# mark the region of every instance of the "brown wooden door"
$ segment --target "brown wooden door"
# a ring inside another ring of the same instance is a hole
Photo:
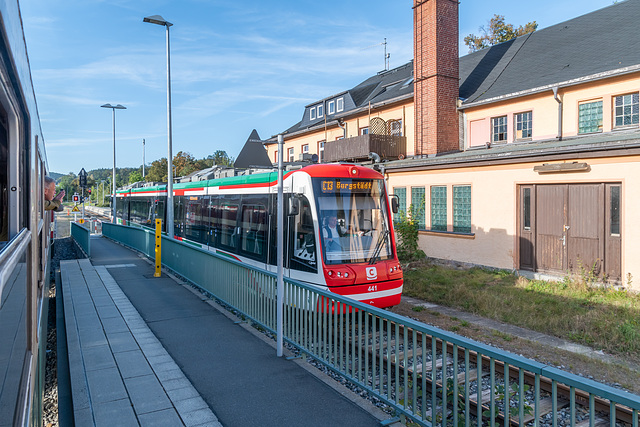
[[[535,249],[537,270],[556,272],[565,271],[567,266],[566,243],[564,228],[566,223],[567,209],[567,185],[545,185],[536,187],[536,238]]]
[[[602,272],[604,253],[604,184],[568,185],[568,219],[566,229],[568,271],[580,274],[590,272],[599,276]]]
[[[562,274],[571,273],[584,274],[588,272],[614,280],[621,280],[621,246],[620,201],[621,185],[617,183],[607,184],[588,184],[528,185],[520,186],[518,223],[519,253],[520,268]]]

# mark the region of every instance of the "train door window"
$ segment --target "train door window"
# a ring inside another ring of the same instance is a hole
[[[8,141],[6,129],[3,125],[0,129],[0,212],[0,241],[5,242],[9,240],[9,181],[8,171],[9,167],[8,156],[9,152]]]
[[[220,221],[219,244],[220,248],[236,252],[238,245],[238,227],[237,225],[238,211],[240,196],[226,196],[221,198],[219,207],[220,211]]]
[[[208,245],[211,247],[219,247],[220,223],[219,196],[213,195],[209,199],[208,211],[209,223],[209,232]]]
[[[185,237],[185,232],[184,228],[185,224],[185,202],[184,197],[174,197],[174,232],[175,236],[181,237]]]
[[[200,243],[207,244],[207,239],[209,223],[208,218],[207,201],[205,196],[192,196],[185,198],[186,208],[184,225],[185,223],[185,238]]]
[[[290,245],[292,245],[290,263],[290,268],[302,271],[313,272],[317,272],[316,251],[316,243],[313,217],[311,207],[308,199],[303,195],[299,195],[299,210],[298,215],[289,218],[293,223],[293,233],[291,234]]]
[[[242,254],[251,258],[264,262],[266,259],[266,241],[267,219],[267,211],[266,207],[267,201],[267,196],[262,197],[245,197],[243,201],[241,227],[241,236],[240,249]]]

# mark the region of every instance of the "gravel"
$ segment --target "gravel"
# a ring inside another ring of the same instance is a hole
[[[56,273],[59,269],[60,261],[65,260],[76,259],[82,257],[77,251],[76,246],[71,237],[56,239],[53,246],[50,273],[49,307],[48,320],[47,348],[43,410],[43,426],[48,427],[56,427],[59,425],[58,420],[58,393],[57,370],[57,346],[56,323],[56,286],[55,277]]]

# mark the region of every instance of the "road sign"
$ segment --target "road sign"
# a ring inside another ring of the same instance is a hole
[[[82,218],[78,220],[79,225],[80,224],[84,224],[85,220]]]
[[[77,205],[72,208],[72,212],[79,212],[79,209]]]

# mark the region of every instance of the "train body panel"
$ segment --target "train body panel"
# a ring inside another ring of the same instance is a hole
[[[48,314],[48,302],[52,212],[44,210],[44,179],[48,172],[47,158],[31,76],[27,51],[18,2],[10,0],[0,3],[0,114],[0,283],[0,379],[0,425],[42,425],[42,410]]]
[[[276,273],[277,231],[284,233],[285,276],[377,306],[388,307],[399,303],[402,290],[402,272],[396,254],[390,206],[383,177],[376,171],[362,166],[337,164],[320,164],[285,173],[283,182],[286,211],[284,230],[276,230],[277,184],[277,173],[273,172],[208,180],[174,185],[174,222],[175,238],[258,268]],[[135,224],[151,227],[156,217],[164,219],[164,207],[158,209],[166,200],[166,186],[156,186],[117,191],[117,207],[118,223]],[[340,235],[330,244],[328,218],[333,215],[341,230]]]

